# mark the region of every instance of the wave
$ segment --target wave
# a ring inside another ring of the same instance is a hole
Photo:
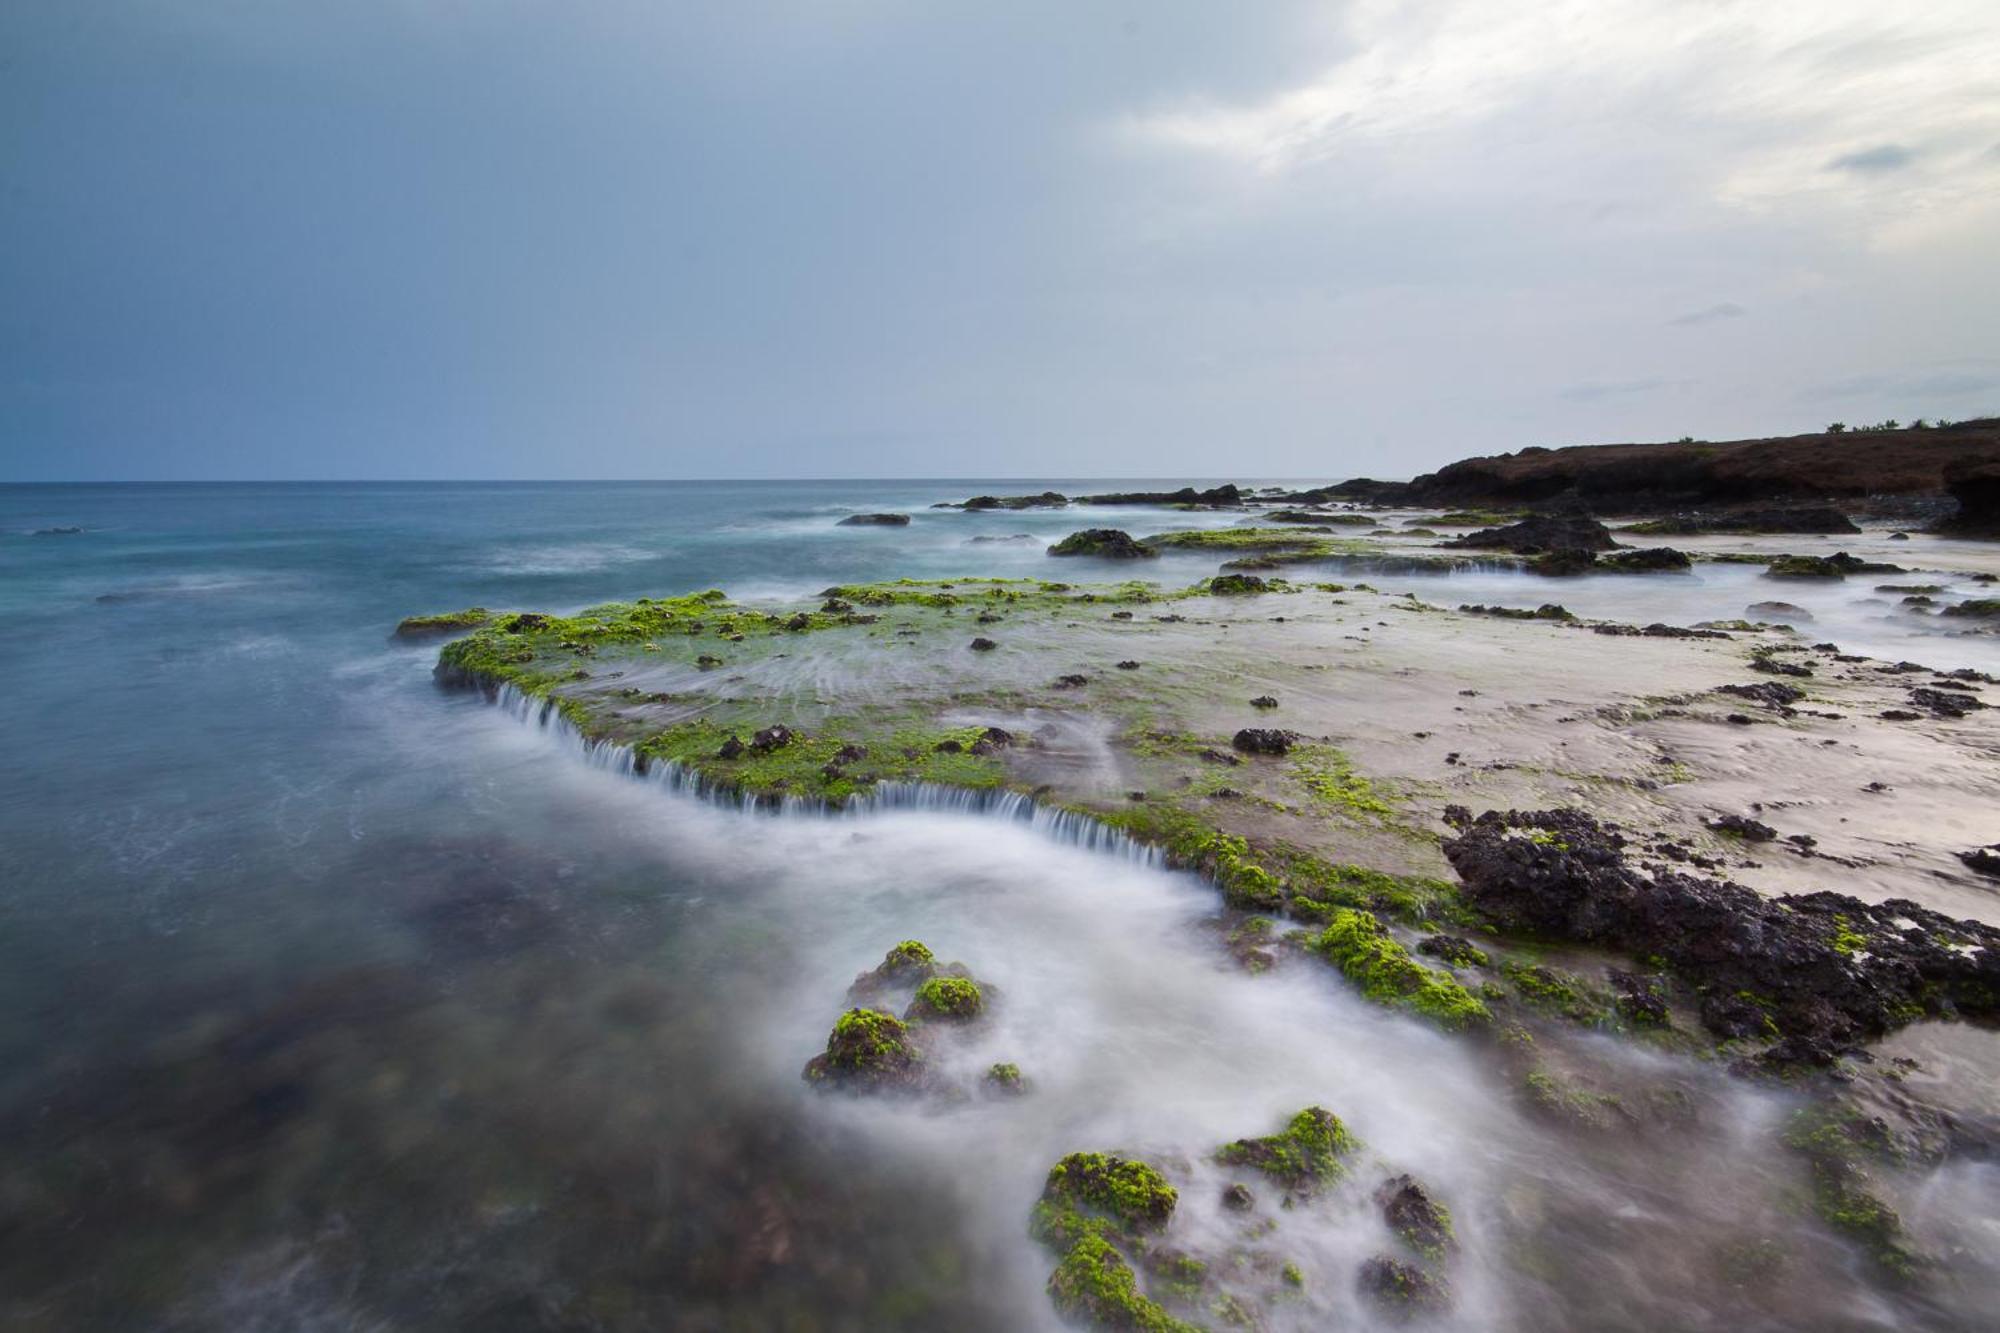
[[[729,809],[831,819],[863,818],[892,811],[919,811],[984,816],[1026,825],[1054,842],[1112,855],[1147,867],[1166,868],[1164,852],[1080,812],[1041,804],[1027,796],[1010,790],[965,788],[925,782],[888,781],[838,807],[817,798],[760,795],[717,782],[675,761],[648,760],[626,744],[587,737],[549,700],[530,696],[506,682],[489,696],[510,716],[545,733],[587,765]]]
[[[587,543],[581,544],[518,548],[494,554],[479,566],[483,571],[513,575],[544,576],[591,572],[619,565],[645,562],[664,558],[666,552],[634,545],[615,543]]]

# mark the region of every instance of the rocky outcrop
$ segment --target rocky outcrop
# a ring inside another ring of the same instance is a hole
[[[1633,533],[1655,535],[1751,534],[1756,533],[1850,535],[1861,531],[1844,512],[1830,504],[1791,507],[1684,513],[1636,524],[1625,530]]]
[[[1954,495],[1975,524],[1999,513],[2000,419],[1982,419],[1944,428],[1847,431],[1745,441],[1575,446],[1558,449],[1529,448],[1511,454],[1468,458],[1414,480],[1396,502],[1430,506],[1583,504],[1600,513],[1668,513],[1736,506],[1768,509],[1789,502],[1859,501],[1870,497]]]
[[[1113,492],[1079,497],[1078,503],[1097,505],[1194,505],[1216,507],[1237,507],[1243,505],[1245,496],[1236,484],[1225,484],[1199,492],[1190,485],[1171,492]]]
[[[1946,466],[1943,475],[1945,489],[1958,506],[1956,513],[1938,525],[1938,531],[1953,535],[1986,539],[2000,539],[2000,456],[1981,459],[1967,458]]]
[[[1738,883],[1663,868],[1648,873],[1628,863],[1622,834],[1579,810],[1487,812],[1475,820],[1460,806],[1448,812],[1459,831],[1443,848],[1462,881],[1466,903],[1501,927],[1661,958],[1697,995],[1703,1024],[1720,1036],[1782,1039],[1773,1054],[1782,1061],[1826,1062],[1857,1043],[1926,1016],[1989,1017],[2000,1013],[2000,929],[1970,920],[1954,920],[1904,899],[1873,903],[1829,892],[1770,898]]]
[[[906,526],[911,522],[910,515],[898,513],[861,513],[844,517],[838,521],[838,526]]]
[[[1444,543],[1453,549],[1495,550],[1528,555],[1572,551],[1612,551],[1617,545],[1610,532],[1602,523],[1582,514],[1536,515],[1509,525],[1484,529]]]
[[[1123,530],[1098,528],[1074,532],[1046,549],[1050,556],[1090,556],[1109,559],[1136,559],[1155,558],[1158,554],[1156,550],[1137,541]]]

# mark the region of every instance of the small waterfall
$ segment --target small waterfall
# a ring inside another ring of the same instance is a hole
[[[552,700],[532,697],[510,683],[503,683],[488,696],[514,719],[549,734],[558,744],[590,766],[731,809],[833,819],[856,819],[899,810],[982,816],[1024,823],[1051,841],[1109,855],[1151,867],[1166,868],[1165,852],[1081,812],[1044,805],[1014,790],[965,788],[925,782],[884,781],[839,807],[813,797],[755,795],[715,781],[674,761],[649,761],[626,744],[587,738]]]

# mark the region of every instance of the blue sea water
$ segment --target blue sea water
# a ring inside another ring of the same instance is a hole
[[[1214,896],[1189,879],[943,816],[846,824],[733,815],[614,779],[478,699],[433,685],[434,647],[390,640],[401,616],[467,607],[560,609],[717,586],[744,600],[803,598],[830,584],[901,576],[1046,574],[1045,544],[1087,522],[1074,512],[957,513],[928,506],[986,491],[1128,489],[1146,482],[1006,482],[0,486],[0,654],[9,700],[0,783],[0,1322],[19,1328],[967,1328],[1051,1327],[1044,1256],[1021,1233],[1046,1164],[1076,1146],[1222,1141],[1312,1100],[1336,1103],[1374,1146],[1447,1191],[1467,1239],[1459,1327],[1602,1327],[1642,1309],[1669,1327],[1719,1318],[1697,1266],[1633,1262],[1752,1215],[1732,1190],[1770,1168],[1753,1133],[1778,1104],[1727,1084],[1713,1094],[1742,1132],[1695,1159],[1570,1153],[1520,1117],[1465,1053],[1316,975],[1256,983],[1218,973],[1199,942]],[[912,932],[1009,983],[999,1034],[1042,1084],[1023,1112],[879,1117],[806,1099],[797,1080],[852,976]],[[1365,1249],[1350,1220],[1296,1236],[1299,1260],[1330,1274],[1289,1317],[1365,1326],[1350,1278]],[[1825,1237],[1798,1239],[1787,1300],[1898,1315]],[[1524,1163],[1560,1197],[1531,1229],[1564,1262],[1521,1280],[1512,1228]],[[1939,1176],[1936,1198],[1980,1217],[1991,1171]],[[1111,520],[1140,532],[1237,518],[1137,509]],[[1145,572],[1170,583],[1213,572],[1213,558],[1164,557]],[[1716,570],[1707,614],[1733,614],[1747,574]],[[847,513],[910,512],[909,527],[839,527]],[[1472,575],[1466,599],[1497,595],[1501,580]],[[1572,597],[1632,598],[1631,580]]]

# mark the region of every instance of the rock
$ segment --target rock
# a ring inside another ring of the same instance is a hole
[[[738,737],[732,735],[727,737],[717,751],[717,757],[726,760],[733,760],[738,758],[746,752],[747,748]]]
[[[1437,958],[1453,967],[1485,967],[1491,961],[1485,952],[1461,936],[1448,933],[1438,933],[1425,938],[1416,945],[1416,952]]]
[[[1969,868],[1982,875],[2000,879],[2000,842],[1958,853],[1958,858]]]
[[[1598,560],[1598,567],[1618,572],[1685,572],[1691,570],[1692,562],[1685,553],[1671,547],[1656,547],[1627,551],[1616,551]]]
[[[1263,710],[1276,709],[1279,705],[1277,699],[1268,695],[1262,695],[1249,700],[1250,706]]]
[[[1064,689],[1080,688],[1088,684],[1088,676],[1072,673],[1059,676],[1055,684],[1055,688]]]
[[[1218,596],[1254,594],[1264,592],[1267,587],[1266,581],[1258,576],[1249,574],[1220,574],[1210,579],[1208,586],[1209,594]]]
[[[1440,1258],[1455,1242],[1449,1213],[1432,1199],[1422,1185],[1409,1175],[1403,1174],[1385,1180],[1375,1191],[1374,1198],[1388,1226],[1417,1252],[1430,1258]]]
[[[1811,612],[1794,604],[1778,601],[1760,601],[1747,605],[1744,609],[1744,615],[1761,619],[1794,623],[1811,623],[1815,618]]]
[[[1608,528],[1596,520],[1581,514],[1538,514],[1509,525],[1484,529],[1444,543],[1448,547],[1461,549],[1496,550],[1527,555],[1561,552],[1591,552],[1612,550],[1618,547]]]
[[[1625,531],[1653,535],[1687,535],[1713,533],[1855,534],[1861,531],[1842,511],[1831,506],[1820,505],[1704,513],[1681,514],[1634,524]]]
[[[813,1058],[802,1073],[806,1081],[818,1087],[876,1091],[910,1091],[922,1086],[925,1076],[925,1061],[904,1023],[889,1014],[860,1007],[849,1009],[835,1024],[824,1053]]]
[[[1610,969],[1606,974],[1614,993],[1614,1002],[1620,1014],[1634,1024],[1653,1027],[1669,1027],[1670,1016],[1665,1000],[1653,980],[1623,969]]]
[[[1511,608],[1497,605],[1473,604],[1461,604],[1457,609],[1462,613],[1509,619],[1572,622],[1577,618],[1560,604],[1545,603],[1533,610]]]
[[[1255,1207],[1255,1195],[1242,1183],[1230,1183],[1222,1192],[1220,1201],[1223,1207],[1231,1211],[1249,1211]]]
[[[1011,1063],[996,1063],[991,1065],[982,1077],[982,1084],[989,1093],[1007,1096],[1021,1096],[1029,1090],[1018,1065]]]
[[[1260,755],[1281,756],[1289,752],[1293,739],[1291,733],[1283,730],[1247,728],[1237,732],[1232,739],[1233,748],[1244,753]]]
[[[919,940],[904,940],[891,948],[877,967],[856,977],[848,992],[850,1002],[870,1000],[890,990],[912,988],[937,975],[939,969],[933,952]]]
[[[1108,493],[1080,497],[1079,503],[1098,505],[1196,505],[1215,507],[1238,507],[1244,502],[1240,488],[1233,484],[1225,484],[1205,491],[1196,491],[1191,485],[1172,492],[1130,492]]]
[[[1388,1256],[1376,1255],[1363,1262],[1357,1277],[1357,1287],[1362,1295],[1391,1313],[1403,1317],[1422,1312],[1440,1312],[1450,1307],[1449,1292],[1443,1282],[1416,1266]]]
[[[1890,534],[1887,540],[1898,541],[1906,541],[1910,540],[1909,533],[1898,531]]]
[[[787,746],[795,739],[795,733],[781,723],[755,732],[749,748],[758,752],[767,752]]]
[[[909,514],[893,513],[861,513],[844,517],[838,521],[838,526],[907,526],[911,521]]]
[[[1068,498],[1059,493],[1049,491],[1034,495],[999,497],[987,495],[973,497],[955,506],[947,504],[934,507],[956,507],[971,512],[991,510],[1017,510],[1037,508],[1059,508],[1068,506]]]
[[[84,530],[81,526],[63,525],[33,530],[31,535],[38,537],[80,535]]]
[[[960,1023],[969,1022],[981,1016],[985,1008],[985,998],[978,984],[969,978],[950,976],[933,976],[920,984],[910,1005],[903,1016],[906,1023],[941,1021]]]
[[[1083,530],[1073,533],[1047,548],[1048,555],[1061,557],[1084,556],[1111,559],[1135,559],[1156,558],[1159,552],[1138,542],[1123,530],[1103,528]]]
[[[2000,599],[1970,599],[1947,607],[1941,613],[1948,617],[1964,617],[1988,619],[2000,618]]]
[[[1773,709],[1784,708],[1806,697],[1804,690],[1775,681],[1744,684],[1729,684],[1717,687],[1717,692],[1753,700]]]
[[[1754,656],[1749,663],[1750,669],[1766,674],[1796,677],[1811,677],[1814,673],[1811,667],[1805,664],[1784,661],[1771,654],[1759,654]]]
[[[1051,1169],[1031,1222],[1031,1236],[1055,1247],[1068,1246],[1102,1226],[1121,1238],[1134,1238],[1162,1230],[1173,1216],[1179,1194],[1158,1170],[1147,1163],[1098,1152],[1080,1152],[1067,1155]]]
[[[1129,671],[1140,669],[1142,664],[1136,660],[1127,659],[1122,660],[1115,664],[1117,669]]]
[[[487,624],[492,616],[484,607],[471,607],[460,611],[435,615],[407,617],[399,623],[391,636],[397,640],[418,641],[457,635]]]
[[[1627,864],[1622,835],[1581,811],[1487,812],[1474,821],[1459,806],[1449,812],[1461,833],[1443,848],[1462,881],[1465,904],[1502,927],[1659,958],[1702,995],[1702,1024],[1723,1035],[1797,1036],[1817,1050],[1880,1036],[1921,1016],[1985,1017],[2000,1012],[2000,931],[1979,921],[1956,921],[1904,899],[1872,904],[1830,891],[1771,898],[1731,881],[1666,869],[1647,874]]]
[[[1906,573],[1901,567],[1886,563],[1866,561],[1842,551],[1828,557],[1784,555],[1772,560],[1765,570],[1765,577],[1803,579],[1840,579],[1851,573],[1879,572],[1888,573]]]
[[[1706,827],[1717,833],[1738,837],[1751,842],[1766,842],[1775,840],[1778,836],[1776,830],[1756,820],[1744,816],[1729,814],[1706,822]]]
[[[1594,553],[1588,550],[1572,548],[1549,551],[1536,556],[1530,563],[1530,571],[1539,575],[1551,577],[1563,577],[1574,576],[1589,572],[1598,565]]]
[[[1933,714],[1941,717],[1960,718],[1970,712],[1988,707],[1984,702],[1975,697],[1948,690],[1942,690],[1920,687],[1910,691],[1910,702],[1920,707],[1929,709]]]
[[[998,647],[996,641],[983,637],[976,637],[970,641],[968,647],[973,651],[990,651]]]
[[[1253,1167],[1295,1193],[1309,1193],[1323,1185],[1334,1184],[1346,1174],[1343,1160],[1360,1146],[1337,1116],[1324,1108],[1312,1105],[1295,1114],[1284,1130],[1266,1137],[1239,1139],[1217,1150],[1216,1160],[1222,1164]]]
[[[2000,538],[2000,457],[1982,459],[1963,459],[1946,466],[1943,475],[1946,490],[1958,507],[1956,513],[1938,525],[1937,531],[1952,535],[1985,539]]]

